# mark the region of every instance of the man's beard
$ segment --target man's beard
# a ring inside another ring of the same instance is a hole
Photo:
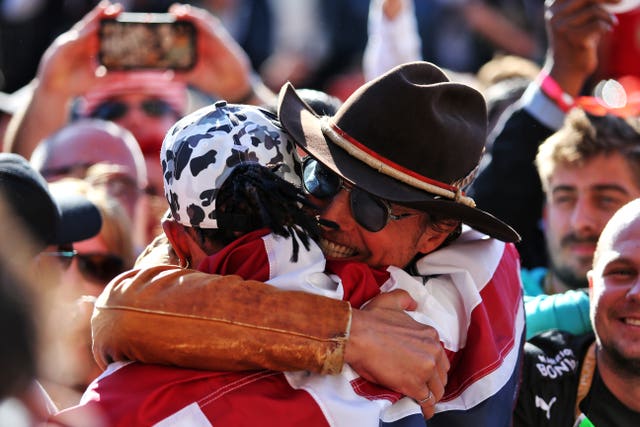
[[[588,280],[585,274],[576,275],[572,269],[568,267],[558,267],[552,261],[550,269],[553,274],[558,277],[560,281],[568,287],[575,290],[588,287]]]
[[[617,346],[601,342],[602,347],[602,351],[606,352],[610,361],[615,365],[611,367],[621,375],[630,379],[635,378],[640,378],[640,358],[629,358],[624,356]]]
[[[552,274],[553,274],[568,287],[575,290],[575,289],[588,288],[588,281],[585,273],[576,274],[570,267],[557,265],[554,258],[552,249],[548,246],[548,251],[550,256],[549,267]],[[560,249],[564,249],[572,244],[583,243],[588,243],[597,244],[598,236],[579,237],[572,233],[563,237],[560,243]]]

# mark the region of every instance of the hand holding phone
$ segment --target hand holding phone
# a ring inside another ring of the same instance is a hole
[[[158,69],[189,70],[196,64],[196,28],[191,22],[178,20],[171,14],[157,14],[123,12],[114,19],[103,19],[100,24],[99,35],[99,50],[98,54],[99,62],[109,70]]]

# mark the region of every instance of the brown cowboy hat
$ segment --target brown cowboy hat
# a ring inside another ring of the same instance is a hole
[[[348,98],[333,117],[318,117],[298,95],[290,82],[284,85],[279,96],[278,114],[282,124],[302,149],[349,182],[377,196],[401,205],[459,220],[480,231],[503,241],[516,242],[521,238],[512,228],[492,215],[475,207],[473,200],[463,194],[462,189],[472,181],[483,152],[487,129],[486,106],[482,94],[467,85],[451,82],[440,68],[428,62],[413,62],[401,65],[362,86]]]

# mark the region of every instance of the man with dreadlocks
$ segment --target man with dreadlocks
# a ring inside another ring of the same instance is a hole
[[[447,304],[430,296],[424,286],[400,268],[375,269],[360,262],[335,260],[327,261],[317,243],[320,227],[333,225],[317,218],[315,207],[301,189],[300,164],[293,143],[271,113],[256,107],[231,105],[222,101],[184,117],[167,133],[161,152],[165,192],[171,212],[164,224],[165,232],[182,264],[191,264],[202,272],[225,275],[236,274],[245,279],[259,280],[287,290],[301,290],[337,299],[346,299],[356,308],[383,290],[406,289],[419,302],[419,310],[412,314],[417,320],[443,330],[441,338],[450,349],[454,338],[425,312],[441,320]],[[63,421],[77,410],[96,409],[107,417],[110,425],[155,424],[164,420],[174,422],[194,415],[188,408],[197,402],[207,420],[218,425],[241,425],[247,414],[224,409],[241,404],[245,408],[255,408],[256,400],[270,401],[263,416],[297,425],[302,422],[312,425],[352,425],[377,426],[386,413],[399,413],[420,405],[413,400],[362,379],[347,365],[340,375],[328,376],[301,371],[280,373],[266,370],[235,372],[197,371],[150,364],[115,362],[89,389],[81,406],[62,412],[58,419]],[[206,405],[201,401],[212,393],[224,394],[224,399],[213,399]],[[160,389],[168,399],[156,399]],[[227,393],[232,386],[236,391]]]

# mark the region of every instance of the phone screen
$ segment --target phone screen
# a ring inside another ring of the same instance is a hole
[[[100,35],[99,62],[109,70],[154,69],[164,69],[187,70],[194,66],[196,59],[196,30],[191,22],[175,20],[171,14],[146,14],[124,13],[113,19],[101,20]]]

